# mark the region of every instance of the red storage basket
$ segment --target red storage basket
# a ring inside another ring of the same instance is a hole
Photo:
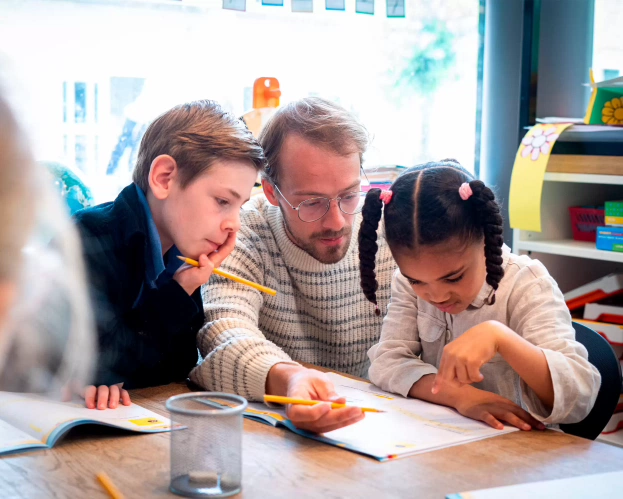
[[[605,225],[605,211],[604,207],[596,206],[587,206],[583,207],[570,207],[569,209],[572,225],[573,239],[581,241],[596,242],[596,228]]]

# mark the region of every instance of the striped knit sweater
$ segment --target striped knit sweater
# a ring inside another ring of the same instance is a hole
[[[358,376],[367,377],[369,362],[366,351],[379,340],[383,316],[390,296],[390,286],[395,264],[384,237],[379,236],[379,250],[377,254],[378,302],[383,315],[376,317],[373,305],[367,301],[360,288],[357,235],[362,215],[356,216],[350,247],[345,257],[336,264],[323,264],[292,243],[285,230],[281,210],[269,204],[264,196],[258,196],[246,205],[241,215],[242,224],[235,249],[222,265],[222,269],[277,290],[275,298],[253,289],[214,275],[203,289],[203,299],[207,322],[198,334],[198,344],[203,360],[191,373],[191,379],[207,390],[233,392],[252,400],[261,400],[264,394],[267,375],[272,366],[280,362],[306,362]]]

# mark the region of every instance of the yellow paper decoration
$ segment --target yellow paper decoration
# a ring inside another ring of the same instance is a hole
[[[538,124],[531,128],[524,137],[517,152],[512,174],[509,201],[509,212],[510,224],[511,228],[541,232],[541,200],[544,178],[551,151],[556,141],[562,132],[572,124],[566,123],[564,124]]]

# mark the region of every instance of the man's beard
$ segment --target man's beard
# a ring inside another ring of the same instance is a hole
[[[287,234],[295,245],[323,264],[333,264],[338,262],[344,258],[350,246],[352,230],[352,226],[347,225],[340,231],[325,231],[312,234],[307,241],[301,240],[293,233],[284,217],[283,219]],[[347,243],[337,246],[328,246],[322,252],[314,242],[320,239],[335,239],[344,236]]]

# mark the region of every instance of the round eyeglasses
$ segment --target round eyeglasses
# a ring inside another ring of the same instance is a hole
[[[330,208],[331,201],[337,201],[339,209],[344,213],[350,215],[358,214],[362,211],[365,198],[367,193],[362,191],[354,191],[335,198],[317,197],[308,199],[302,202],[296,207],[291,204],[280,191],[277,185],[273,185],[279,194],[293,210],[297,211],[299,219],[304,222],[314,222],[324,217]]]

